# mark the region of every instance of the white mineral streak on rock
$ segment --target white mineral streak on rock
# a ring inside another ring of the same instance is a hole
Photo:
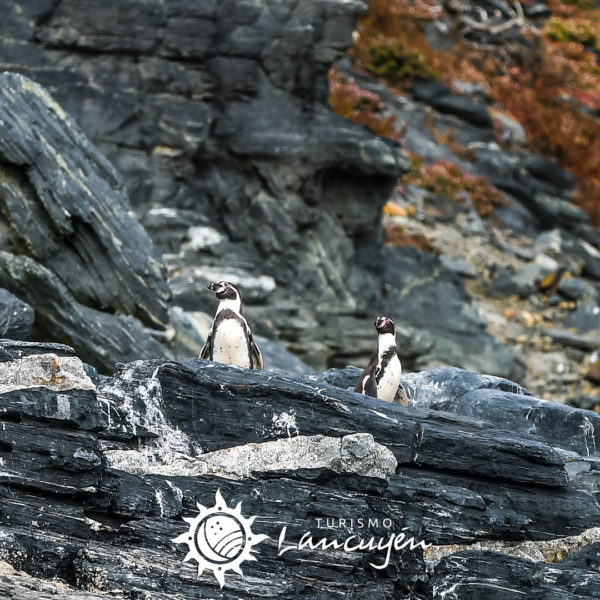
[[[122,462],[118,468],[132,472],[136,465],[142,463],[151,463],[157,461],[165,464],[182,455],[186,457],[201,454],[202,450],[181,430],[171,425],[164,415],[162,409],[162,388],[157,376],[159,367],[155,369],[151,377],[140,380],[137,386],[123,386],[122,381],[132,381],[137,362],[128,365],[117,381],[117,385],[111,385],[108,380],[99,391],[99,400],[105,405],[110,417],[111,411],[120,411],[130,425],[134,434],[141,428],[156,434],[157,438],[146,441],[140,450],[123,453],[123,460],[132,462],[131,468]],[[137,406],[145,406],[145,412],[140,412]]]
[[[96,387],[84,370],[82,361],[76,357],[60,357],[54,354],[42,354],[25,357],[11,361],[0,363],[0,394],[12,391],[34,387],[43,387],[55,391],[63,391],[74,389],[95,390]]]
[[[285,438],[263,443],[252,443],[211,452],[192,460],[180,459],[171,460],[167,463],[149,462],[143,452],[135,451],[107,451],[106,455],[112,467],[134,473],[148,473],[175,476],[181,475],[188,476],[215,474],[234,479],[242,479],[250,476],[252,471],[294,470],[306,468],[328,468],[341,473],[347,472],[388,479],[395,471],[397,462],[391,451],[386,447],[375,442],[373,436],[367,433],[356,433],[339,438],[320,435]]]
[[[579,535],[558,538],[542,541],[519,541],[515,542],[497,541],[483,541],[468,545],[456,544],[430,547],[424,551],[424,557],[429,566],[434,566],[444,557],[466,550],[489,550],[516,557],[528,559],[537,562],[545,562],[554,563],[559,562],[571,554],[592,543],[600,541],[600,527],[587,529]]]

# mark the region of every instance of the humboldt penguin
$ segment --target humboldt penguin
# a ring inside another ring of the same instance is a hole
[[[239,290],[232,283],[222,281],[208,284],[208,289],[215,292],[217,298],[220,302],[205,344],[200,353],[200,358],[207,359],[226,364],[252,369],[263,369],[264,367],[262,355],[252,336],[248,323],[242,315],[243,306]]]
[[[397,351],[395,332],[395,325],[391,319],[381,316],[375,320],[374,325],[378,334],[378,347],[373,353],[368,364],[357,381],[354,391],[360,393],[388,401],[393,401],[400,386],[401,366]]]

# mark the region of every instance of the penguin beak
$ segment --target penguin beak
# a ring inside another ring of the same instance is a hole
[[[219,284],[214,282],[212,282],[207,285],[207,288],[212,291],[217,291],[218,287],[219,289]]]
[[[389,321],[390,320],[385,317],[379,317],[374,321],[374,326],[378,329],[385,327]]]

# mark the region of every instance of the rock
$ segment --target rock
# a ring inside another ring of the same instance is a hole
[[[596,297],[596,291],[593,285],[586,280],[578,277],[563,277],[560,282],[557,289],[558,293],[559,293],[566,298],[572,300],[580,300],[586,297]]]
[[[354,473],[359,475],[389,479],[394,474],[397,464],[395,457],[387,448],[376,443],[370,434],[363,433],[351,434],[340,438],[320,436],[291,436],[294,431],[290,430],[289,437],[260,444],[249,444],[203,454],[194,461],[187,459],[173,460],[167,466],[163,463],[149,462],[143,453],[136,454],[130,451],[115,451],[106,453],[111,467],[138,474],[161,474],[169,476],[193,476],[213,474],[235,479],[246,479],[254,473],[264,473],[272,471],[307,469],[328,469],[340,473]]]
[[[594,497],[600,415],[538,400],[510,381],[451,368],[403,376],[412,406],[402,407],[334,387],[325,382],[353,379],[359,369],[300,377],[245,370],[196,359],[183,362],[138,361],[121,367],[119,373],[94,389],[80,369],[60,371],[70,389],[58,392],[36,385],[35,377],[23,382],[18,405],[10,392],[0,392],[0,450],[4,464],[0,477],[0,558],[0,590],[19,599],[33,586],[37,597],[97,599],[90,590],[172,600],[196,594],[216,595],[219,585],[211,571],[197,577],[197,564],[183,564],[184,549],[170,542],[188,529],[181,517],[194,518],[199,503],[210,507],[216,496],[232,506],[242,501],[242,516],[252,519],[252,532],[270,537],[256,547],[257,561],[243,563],[244,577],[227,572],[225,585],[236,597],[251,598],[273,589],[274,573],[280,599],[327,595],[332,586],[350,598],[363,593],[376,600],[408,594],[417,581],[428,599],[436,596],[426,586],[443,586],[462,569],[459,581],[508,581],[520,591],[504,565],[531,565],[508,555],[512,543],[569,558],[541,579],[531,577],[523,584],[529,592],[553,587],[561,593],[571,585],[570,572],[586,583],[594,578],[595,532],[600,525],[600,510]],[[361,516],[360,535],[377,539],[402,531],[436,546],[436,555],[423,555],[422,548],[391,553],[389,567],[379,571],[368,564],[384,564],[384,553],[299,549],[294,544],[308,530],[315,539],[345,539],[349,520]],[[35,344],[1,342],[9,357],[2,368],[13,369],[10,353],[41,368],[49,351],[60,347]],[[71,412],[50,412],[49,394],[67,394]],[[64,347],[59,365],[75,364],[69,349]],[[291,549],[278,557],[277,539]],[[85,415],[100,415],[96,421],[72,420]],[[555,573],[558,567],[564,575],[564,585]],[[308,574],[311,589],[303,587]],[[459,563],[466,554],[472,562]]]
[[[184,311],[180,306],[173,306],[170,312],[170,322],[173,329],[173,336],[168,343],[173,356],[179,359],[199,355],[206,340],[208,333],[213,321],[213,317],[206,313],[197,311]]]
[[[564,322],[565,326],[570,328],[575,331],[582,334],[589,334],[595,331],[600,333],[600,307],[598,304],[598,298],[595,296],[587,296],[584,300],[579,303],[576,310],[571,312],[566,318]]]
[[[74,345],[85,359],[105,372],[111,372],[115,362],[141,356],[164,356],[164,352],[144,329],[142,323],[155,328],[164,328],[167,320],[167,305],[170,295],[162,260],[145,232],[129,212],[128,200],[119,175],[42,87],[18,74],[0,74],[0,117],[8,133],[0,142],[0,202],[8,230],[1,248],[25,247],[28,251],[17,257],[0,250],[0,283],[8,290],[26,301],[36,312],[34,335],[50,338],[57,336]]]
[[[106,596],[103,594],[94,594],[87,592],[78,591],[67,585],[61,582],[51,581],[48,582],[33,578],[25,573],[14,569],[7,563],[2,561],[0,564],[0,594],[9,600],[101,600]]]
[[[509,145],[524,146],[527,142],[527,136],[525,130],[519,121],[500,111],[494,111],[492,114],[492,118],[494,125],[500,129],[500,139],[503,144]]]
[[[553,259],[543,254],[538,254],[532,262],[520,266],[513,272],[505,268],[501,268],[498,272],[495,278],[488,287],[488,291],[492,296],[503,297],[517,295],[523,298],[529,297],[538,288],[550,287],[552,279],[557,277],[559,270],[559,264]]]
[[[597,352],[594,352],[587,358],[586,363],[588,371],[587,372],[587,378],[597,383],[600,383],[600,358]]]
[[[572,239],[567,241],[564,247],[565,251],[583,260],[584,265],[583,270],[583,274],[600,281],[600,251],[584,240],[578,240]]]
[[[314,372],[312,368],[307,365],[284,347],[281,343],[258,336],[254,336],[256,341],[260,348],[265,362],[265,370],[283,373],[296,376],[308,375]]]
[[[587,351],[594,350],[600,347],[600,330],[595,330],[581,334],[573,332],[569,329],[557,328],[552,328],[547,331],[547,335],[551,337],[557,343]]]
[[[377,136],[364,127],[330,112],[328,70],[350,47],[357,16],[365,10],[365,1],[285,2],[204,2],[202,9],[178,0],[150,1],[141,9],[133,0],[118,3],[112,0],[83,8],[75,2],[46,6],[42,17],[29,17],[28,2],[10,11],[12,26],[3,28],[0,38],[0,67],[27,73],[47,87],[94,143],[99,145],[122,175],[132,205],[176,267],[242,268],[256,276],[272,276],[286,299],[300,298],[314,309],[319,303],[342,300],[346,308],[352,306],[356,282],[382,282],[372,264],[381,263],[381,209],[398,177],[410,169],[410,161],[399,145]],[[198,306],[177,302],[184,309],[199,310]],[[115,26],[116,13],[126,19]]]
[[[465,259],[457,259],[446,256],[442,256],[441,259],[442,264],[449,270],[468,278],[473,278],[477,276],[477,272],[474,266],[470,262]]]
[[[468,122],[481,127],[492,127],[492,122],[490,116],[484,104],[469,97],[453,93],[449,87],[442,83],[434,80],[416,79],[413,84],[412,89],[413,96],[418,100],[426,103],[443,113],[447,113],[455,115]]]
[[[454,94],[440,96],[434,100],[433,105],[440,112],[452,114],[457,116],[463,120],[483,128],[492,128],[492,121],[485,104],[467,97]]]
[[[404,368],[425,368],[429,365],[449,364],[504,376],[518,375],[520,368],[509,348],[498,343],[485,331],[486,323],[472,305],[459,278],[441,265],[438,258],[411,247],[400,249],[388,247],[386,251],[386,268],[387,296],[383,310],[398,322],[428,334],[431,345],[428,350]],[[398,342],[398,348],[402,360],[402,343]]]
[[[516,274],[507,269],[501,268],[498,272],[495,278],[488,287],[488,294],[495,297],[504,297],[517,295],[522,298],[526,298],[534,292],[535,288],[530,276],[534,273],[530,270],[525,273],[521,272],[522,278],[517,278]]]
[[[32,328],[35,318],[35,313],[33,308],[6,290],[0,288],[0,337],[4,338],[25,339],[30,339],[32,336]]]
[[[164,326],[167,319],[167,305],[170,295],[161,259],[145,232],[129,212],[129,204],[121,179],[113,167],[94,147],[79,128],[41,86],[17,74],[5,73],[0,76],[0,117],[7,133],[0,142],[0,158],[2,166],[0,201],[13,238],[29,247],[29,253],[39,263],[56,274],[78,301],[94,308],[107,308],[117,312],[134,315],[147,325]],[[63,244],[65,239],[70,240],[70,245]]]
[[[50,338],[55,332],[60,332],[61,337],[77,348],[82,359],[96,366],[103,374],[114,371],[115,361],[122,360],[133,360],[142,356],[146,358],[165,357],[165,350],[141,324],[138,320],[129,315],[115,315],[88,307],[76,301],[66,286],[51,272],[32,259],[25,256],[17,256],[0,251],[0,278],[11,291],[38,309],[36,317],[36,332]]]
[[[489,594],[490,588],[498,590],[493,597],[500,599],[507,599],[524,589],[533,590],[543,598],[562,598],[573,597],[573,591],[580,598],[593,598],[600,592],[600,577],[594,569],[585,564],[582,569],[573,568],[568,565],[540,563],[525,559],[506,556],[492,551],[484,552],[467,551],[460,552],[442,560],[428,585],[428,594],[445,596],[464,599],[477,598],[480,593]],[[599,549],[596,543],[596,548],[588,550],[593,561],[598,559]],[[467,571],[470,575],[468,583],[463,576]]]
[[[576,180],[575,176],[570,172],[566,170],[558,163],[541,156],[537,155],[529,159],[525,167],[529,173],[538,179],[552,183],[556,187],[569,191],[573,190],[575,186]]]

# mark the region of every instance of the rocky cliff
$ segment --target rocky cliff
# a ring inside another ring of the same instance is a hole
[[[487,334],[485,320],[471,307],[461,280],[436,260],[403,250],[382,251],[381,209],[399,176],[409,168],[409,161],[398,145],[332,113],[327,103],[329,92],[327,73],[351,43],[356,16],[367,9],[366,1],[207,2],[197,3],[153,0],[146,2],[0,2],[5,17],[0,25],[0,69],[19,72],[44,86],[120,173],[134,211],[166,259],[173,296],[171,326],[185,339],[159,351],[147,333],[142,356],[165,353],[182,357],[194,353],[206,331],[206,318],[197,312],[213,313],[214,304],[203,288],[209,277],[241,282],[247,292],[248,312],[260,334],[279,338],[313,367],[339,366],[368,359],[373,344],[372,317],[374,312],[390,313],[403,327],[402,354],[406,365],[421,366],[449,363],[507,376],[520,373],[511,352]],[[73,300],[104,312],[138,316],[151,327],[163,327],[165,292],[155,275],[157,308],[138,306],[109,281],[95,283],[111,287],[112,298],[94,297],[87,276],[77,282]],[[107,363],[75,337],[63,336],[87,360],[107,371]],[[76,281],[65,281],[70,261],[45,265],[69,288]],[[93,271],[106,266],[85,258],[107,250],[102,246],[86,248],[81,259]],[[84,171],[84,181],[93,195],[102,192],[95,172]],[[423,297],[446,299],[443,314],[422,305]],[[61,154],[69,132],[47,138],[55,153]],[[45,107],[29,105],[25,94],[16,113],[48,112]],[[90,220],[72,224],[76,235],[60,234],[64,240],[83,235]],[[105,168],[108,188],[121,185],[111,168]],[[106,351],[115,360],[132,360],[130,352]],[[79,136],[81,160],[94,151]],[[17,99],[13,90],[0,108],[5,113]],[[38,335],[47,332],[42,319],[35,324]],[[8,228],[19,215],[5,214]],[[135,326],[120,319],[117,330]],[[59,182],[44,179],[43,186],[53,188]],[[40,119],[39,128],[56,127]],[[72,312],[63,305],[51,312]],[[133,268],[151,272],[141,263]]]
[[[405,408],[355,394],[344,387],[355,380],[356,370],[332,371],[301,378],[246,371],[195,359],[182,362],[139,361],[122,366],[116,375],[97,386],[68,346],[2,341],[0,433],[0,557],[6,564],[0,570],[0,589],[6,597],[20,600],[35,592],[38,598],[141,598],[180,599],[192,597],[369,598],[513,598],[526,592],[534,597],[595,598],[599,591],[600,510],[597,501],[597,452],[600,418],[597,414],[537,400],[513,382],[447,367],[403,377],[411,405]],[[256,516],[251,531],[262,541],[253,548],[256,561],[244,561],[242,575],[227,571],[222,592],[211,568],[199,575],[196,559],[185,561],[187,545],[172,541],[186,532],[201,506],[212,508],[215,498],[244,517]],[[358,551],[297,545],[308,530],[316,540],[344,540],[354,534],[366,541],[383,539],[382,550]],[[428,546],[391,550],[387,568],[385,541],[402,534]]]

